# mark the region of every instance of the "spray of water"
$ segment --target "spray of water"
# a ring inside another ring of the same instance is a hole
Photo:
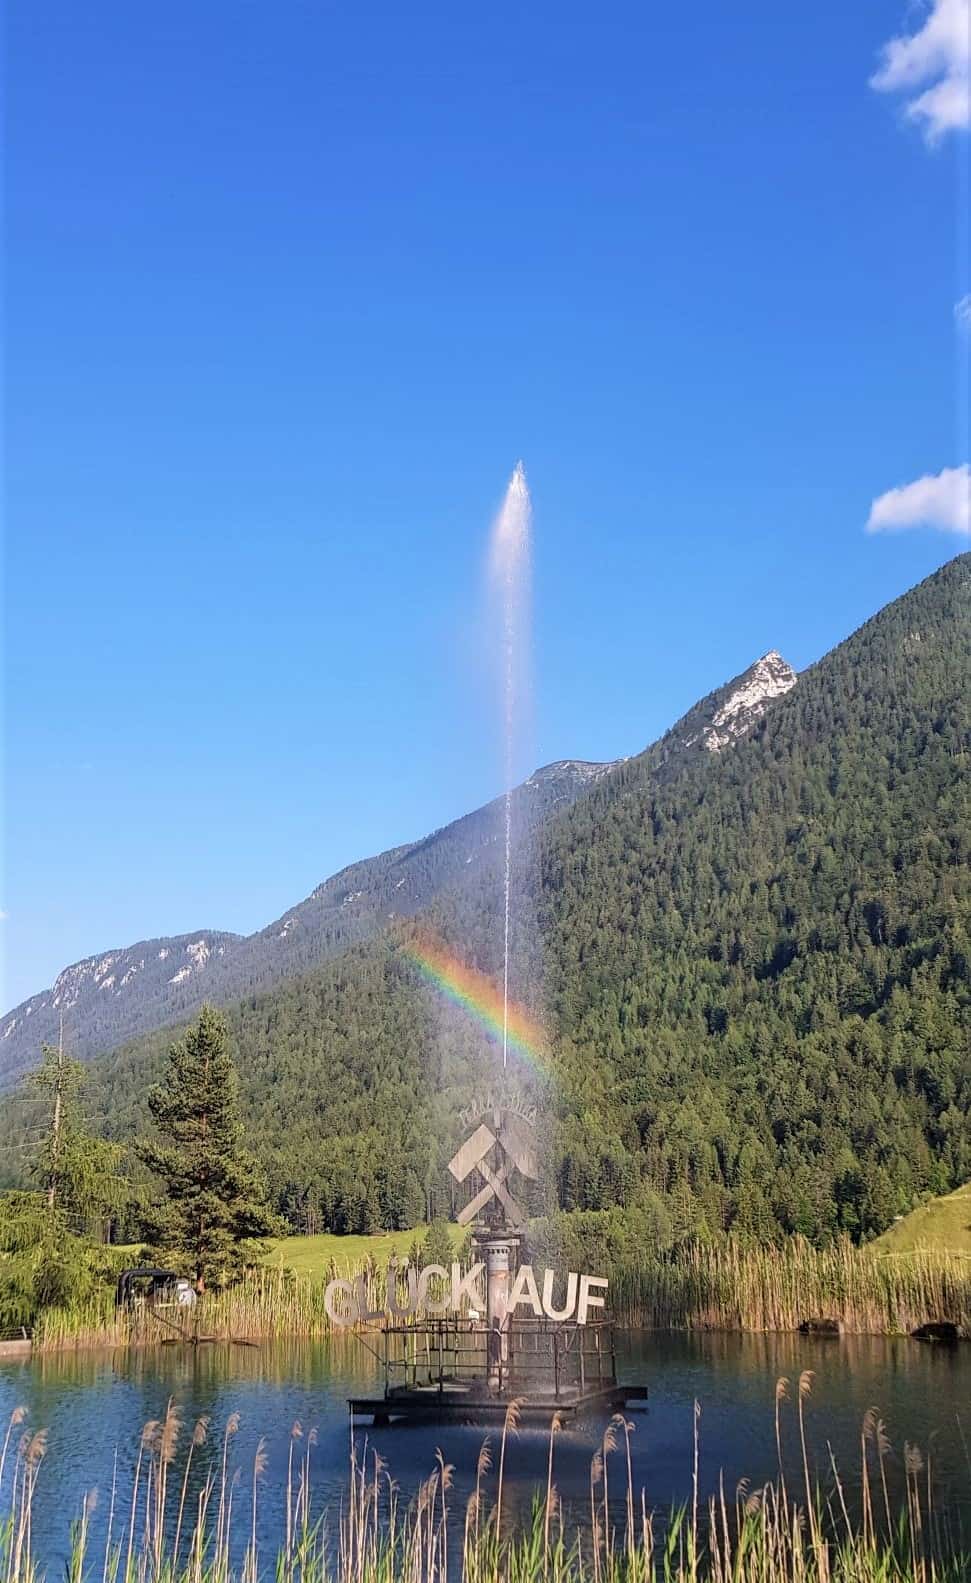
[[[504,854],[503,987],[503,1068],[507,1065],[509,1029],[509,987],[513,790],[518,725],[522,712],[522,692],[525,685],[529,609],[531,504],[523,464],[519,462],[513,471],[502,506],[493,525],[491,544],[491,571],[493,587],[498,599],[501,630],[501,680],[503,700]]]

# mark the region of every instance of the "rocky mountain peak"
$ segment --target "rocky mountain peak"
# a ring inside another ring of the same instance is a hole
[[[703,734],[704,745],[710,752],[718,752],[751,730],[771,701],[789,691],[797,682],[797,674],[777,650],[770,650],[732,683],[727,696],[713,715]]]
[[[556,761],[541,767],[534,771],[524,783],[524,787],[529,790],[541,787],[560,784],[585,787],[609,774],[619,761],[598,762],[574,759]]]

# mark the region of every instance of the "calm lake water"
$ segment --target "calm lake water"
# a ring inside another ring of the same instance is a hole
[[[742,1477],[756,1488],[775,1475],[774,1402],[776,1378],[786,1374],[795,1385],[802,1369],[816,1371],[806,1418],[811,1458],[824,1484],[831,1485],[830,1446],[852,1496],[859,1485],[860,1424],[867,1407],[878,1407],[892,1444],[891,1479],[898,1478],[906,1440],[931,1456],[938,1500],[971,1529],[971,1345],[940,1347],[899,1339],[629,1333],[617,1339],[620,1378],[649,1386],[649,1401],[630,1412],[635,1481],[655,1510],[690,1500],[695,1400],[700,1404],[700,1485],[703,1497],[717,1489],[721,1474],[730,1498]],[[378,1387],[378,1366],[354,1337],[325,1343],[67,1354],[0,1366],[0,1414],[4,1421],[18,1404],[28,1408],[27,1426],[49,1430],[48,1451],[40,1472],[34,1516],[35,1551],[52,1577],[65,1556],[68,1527],[89,1489],[99,1489],[94,1531],[105,1521],[116,1455],[119,1490],[129,1489],[142,1425],[161,1416],[173,1396],[185,1422],[179,1468],[193,1421],[205,1414],[212,1420],[211,1450],[230,1414],[240,1414],[231,1452],[248,1489],[257,1441],[265,1436],[268,1461],[261,1486],[259,1527],[266,1553],[274,1551],[279,1533],[291,1427],[295,1419],[318,1436],[310,1454],[316,1505],[336,1510],[345,1483],[349,1442],[346,1396]],[[454,1466],[453,1517],[460,1527],[483,1436],[481,1428],[442,1426],[412,1428],[361,1429],[358,1440],[378,1450],[406,1496],[434,1468],[437,1447]],[[555,1479],[569,1517],[584,1522],[591,1459],[604,1425],[593,1420],[556,1437]],[[520,1432],[507,1450],[506,1506],[514,1520],[528,1512],[532,1491],[545,1483],[547,1436],[533,1429]],[[798,1433],[793,1400],[784,1409],[785,1456],[798,1468]],[[622,1503],[620,1459],[613,1478]]]

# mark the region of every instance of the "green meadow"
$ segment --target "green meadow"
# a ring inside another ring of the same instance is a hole
[[[416,1243],[421,1243],[428,1230],[426,1224],[407,1230],[366,1235],[337,1235],[329,1233],[273,1239],[263,1261],[269,1269],[290,1269],[297,1275],[322,1278],[333,1270],[358,1272],[370,1261],[380,1268],[385,1267],[392,1256],[404,1259]],[[464,1228],[452,1224],[449,1229],[456,1251],[463,1244],[466,1234]]]
[[[934,1198],[893,1224],[873,1245],[879,1251],[896,1254],[906,1254],[923,1249],[971,1257],[971,1182],[951,1193]]]

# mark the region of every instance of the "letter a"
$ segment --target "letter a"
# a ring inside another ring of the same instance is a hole
[[[543,1317],[543,1311],[532,1267],[524,1264],[518,1269],[508,1301],[506,1312],[511,1315],[522,1302],[527,1302],[536,1317]]]

